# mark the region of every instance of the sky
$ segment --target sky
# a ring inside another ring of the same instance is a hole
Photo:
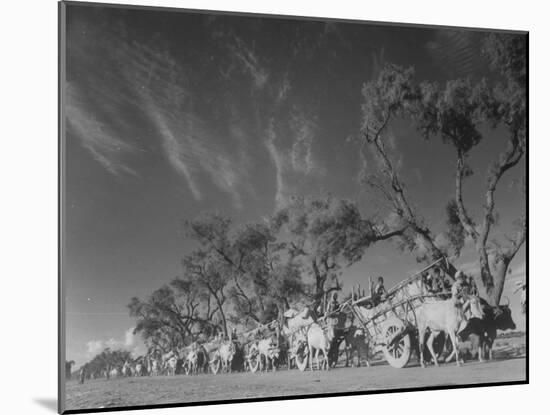
[[[181,235],[181,222],[205,211],[216,211],[232,217],[236,224],[258,221],[270,215],[293,195],[323,196],[328,194],[355,201],[364,215],[385,214],[375,196],[360,184],[361,161],[354,137],[359,134],[362,84],[376,77],[386,62],[415,67],[415,79],[444,82],[455,78],[491,76],[479,50],[483,32],[336,22],[110,8],[71,4],[67,8],[67,30],[65,107],[66,125],[64,171],[65,216],[63,264],[65,286],[67,357],[81,364],[106,347],[125,348],[139,355],[144,345],[132,332],[134,325],[126,307],[132,296],[144,297],[181,273],[181,259],[194,246]],[[454,157],[452,149],[437,139],[423,140],[407,120],[396,120],[387,134],[412,202],[436,233],[445,231],[444,206],[453,194]],[[369,276],[384,275],[389,288],[421,267],[413,256],[399,251],[391,241],[369,247],[361,261],[343,271],[344,291],[359,282],[366,286]],[[486,169],[505,145],[505,131],[483,126],[484,138],[469,161],[475,175],[467,180],[464,199],[473,216],[479,216]],[[526,202],[519,185],[525,173],[524,161],[504,177],[496,194],[499,219],[494,235],[498,240],[513,231],[513,222],[524,211]],[[505,292],[510,298],[517,326],[524,327],[524,317],[518,313],[519,296],[512,294],[514,281],[525,278],[525,247],[513,261]],[[472,242],[468,241],[461,257],[454,261],[466,271],[475,272],[476,265]]]

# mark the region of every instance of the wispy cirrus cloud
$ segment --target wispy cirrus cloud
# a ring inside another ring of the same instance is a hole
[[[253,81],[253,85],[258,89],[262,89],[268,80],[269,76],[269,71],[261,64],[257,55],[243,40],[236,36],[233,43],[229,46],[241,66],[243,71],[247,72],[251,77]]]
[[[275,199],[277,208],[285,205],[292,195],[299,193],[300,187],[304,183],[321,176],[324,171],[315,160],[313,149],[317,127],[317,120],[313,117],[309,117],[295,110],[290,117],[288,135],[280,136],[277,131],[277,124],[274,118],[270,118],[265,134],[265,145],[275,169],[276,192]]]
[[[224,139],[199,116],[192,111],[175,103],[164,102],[166,95],[160,94],[161,99],[145,90],[140,93],[143,108],[147,108],[146,113],[159,135],[164,155],[172,168],[184,178],[195,200],[201,201],[204,196],[200,183],[200,178],[206,175],[217,188],[230,196],[234,207],[239,209],[243,206],[240,193],[241,179],[246,175],[237,162],[238,155],[231,154],[223,148],[220,144]]]
[[[287,168],[287,161],[284,153],[279,150],[276,143],[277,141],[277,137],[274,126],[274,121],[272,118],[269,122],[266,132],[266,139],[265,144],[275,168],[276,190],[275,200],[277,206],[281,206],[287,201],[289,196],[283,176],[284,173]]]
[[[88,150],[93,158],[109,172],[114,175],[127,174],[138,176],[137,172],[126,163],[129,156],[137,151],[136,147],[132,144],[119,137],[112,127],[97,117],[95,115],[93,106],[86,104],[78,90],[73,84],[69,83],[67,87],[67,102],[65,107],[65,111],[68,129],[78,137],[83,147]]]
[[[201,177],[206,176],[217,188],[230,196],[234,207],[238,209],[242,208],[241,185],[246,174],[239,164],[239,152],[234,149],[244,146],[241,140],[234,146],[224,147],[224,142],[231,137],[223,136],[192,108],[196,100],[196,94],[182,64],[166,51],[160,52],[143,45],[133,45],[132,53],[138,65],[132,64],[125,73],[127,80],[138,92],[140,107],[144,109],[144,114],[156,128],[164,154],[171,167],[184,178],[195,200],[203,200],[204,194],[201,185]],[[141,68],[136,72],[135,67]]]
[[[437,65],[448,73],[454,75],[468,76],[479,69],[479,48],[475,46],[481,42],[479,34],[472,31],[450,30],[435,30],[435,36],[430,41],[426,42],[424,46],[429,55]]]
[[[291,120],[291,125],[294,132],[295,139],[290,152],[290,159],[294,170],[301,173],[308,174],[313,171],[316,166],[313,159],[312,148],[317,124],[315,120],[307,117],[300,113],[293,113]]]
[[[136,140],[142,139],[147,145],[149,151],[160,151],[167,163],[183,180],[195,201],[203,200],[208,183],[230,196],[235,209],[242,206],[242,183],[246,181],[246,171],[241,162],[246,143],[240,138],[225,133],[230,127],[223,128],[224,120],[206,120],[202,114],[215,111],[202,103],[201,111],[196,110],[197,101],[205,101],[202,91],[195,91],[200,83],[195,78],[203,75],[198,71],[192,71],[185,63],[185,56],[176,57],[163,46],[152,41],[145,44],[127,38],[123,33],[113,32],[90,34],[91,42],[72,52],[82,67],[90,68],[90,64],[97,61],[91,57],[92,52],[101,57],[107,68],[93,68],[87,71],[87,86],[94,84],[94,88],[85,88],[88,94],[70,98],[77,104],[70,105],[69,121],[73,129],[79,133],[83,145],[102,166],[113,174],[127,173],[137,176],[139,169],[129,164],[136,149],[141,149]],[[267,79],[267,74],[262,71],[254,54],[241,44],[239,48],[238,58],[252,75],[257,86],[261,87]],[[94,102],[100,103],[105,108],[99,108]]]

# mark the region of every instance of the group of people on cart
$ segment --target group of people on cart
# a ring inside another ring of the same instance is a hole
[[[477,288],[472,276],[465,275],[463,271],[459,270],[455,273],[454,282],[449,279],[441,268],[435,266],[435,268],[422,274],[422,281],[424,286],[429,293],[433,294],[450,293],[453,298],[463,297],[465,295],[477,295]]]

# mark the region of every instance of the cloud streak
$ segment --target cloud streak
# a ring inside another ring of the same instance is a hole
[[[93,44],[84,44],[82,48],[71,52],[78,58],[81,65],[88,67],[93,60],[89,55],[94,51],[111,67],[106,71],[98,69],[87,71],[87,85],[96,84],[97,88],[85,88],[90,96],[78,95],[76,86],[69,90],[68,120],[70,128],[77,133],[83,145],[100,165],[114,175],[126,174],[138,176],[138,170],[129,164],[139,147],[136,141],[139,137],[146,139],[151,150],[160,151],[169,166],[182,178],[194,200],[201,201],[205,198],[205,187],[208,181],[231,198],[233,206],[239,210],[242,206],[242,183],[246,181],[246,171],[240,162],[247,142],[230,134],[220,133],[219,119],[215,128],[193,108],[205,97],[193,90],[200,83],[191,81],[191,76],[182,56],[177,59],[162,46],[152,43],[146,45],[135,41],[129,41],[115,31],[106,33],[96,33],[93,37]],[[238,45],[236,56],[248,73],[253,77],[256,87],[261,88],[267,80],[267,73],[260,66],[256,57],[241,41]],[[152,127],[147,129],[136,127],[136,117],[139,125]],[[102,108],[94,102],[101,103]]]
[[[75,86],[69,83],[67,89],[66,119],[69,131],[74,133],[80,140],[82,146],[89,151],[92,157],[109,172],[114,175],[126,174],[137,176],[139,174],[124,161],[127,157],[136,151],[135,146],[120,138],[116,134],[110,126],[96,117],[93,108],[89,105],[84,104],[82,97]]]
[[[300,112],[296,111],[291,114],[289,125],[289,132],[290,144],[285,144],[277,132],[277,121],[272,117],[269,121],[265,133],[265,145],[271,160],[275,168],[275,177],[276,189],[275,200],[277,208],[284,206],[292,195],[299,193],[299,186],[306,181],[320,177],[324,172],[315,160],[313,149],[317,127],[317,122],[315,118],[306,116]]]
[[[262,89],[267,83],[269,76],[269,72],[259,63],[259,59],[255,53],[239,38],[235,36],[235,43],[230,47],[234,55],[244,71],[250,75],[253,81],[254,87],[257,89]]]

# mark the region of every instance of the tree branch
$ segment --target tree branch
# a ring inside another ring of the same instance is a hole
[[[462,184],[465,173],[464,153],[459,149],[457,152],[457,165],[455,179],[455,199],[457,204],[458,212],[458,216],[461,223],[464,228],[470,237],[475,241],[477,241],[479,235],[476,229],[473,220],[469,216],[465,208],[462,195],[463,193],[463,189]]]

